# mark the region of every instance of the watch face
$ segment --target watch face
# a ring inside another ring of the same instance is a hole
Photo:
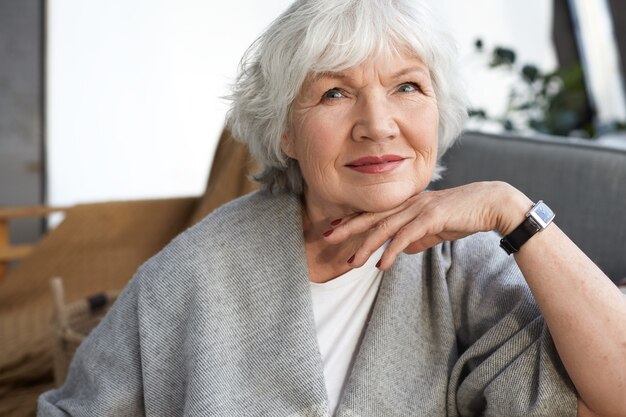
[[[542,228],[544,228],[554,219],[555,215],[553,211],[544,203],[540,200],[533,208],[530,213],[530,215],[533,219],[537,221]]]

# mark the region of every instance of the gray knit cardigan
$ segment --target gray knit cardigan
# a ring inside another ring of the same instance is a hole
[[[315,329],[304,248],[299,197],[256,192],[224,206],[181,235],[141,267],[104,320],[79,348],[64,386],[41,395],[38,416],[329,416],[322,365]],[[335,416],[373,416],[576,416],[576,396],[537,307],[515,263],[499,249],[496,234],[483,233],[454,242],[446,242],[418,255],[401,255],[385,274]]]

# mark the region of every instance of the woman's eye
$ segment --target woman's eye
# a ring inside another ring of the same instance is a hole
[[[408,83],[401,84],[398,89],[398,91],[405,93],[412,92],[420,91],[419,87],[416,83],[412,82],[408,82]]]
[[[323,99],[328,100],[338,99],[344,97],[344,94],[338,89],[334,88],[334,89],[329,90],[323,94]]]

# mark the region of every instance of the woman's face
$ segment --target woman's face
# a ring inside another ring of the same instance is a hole
[[[305,200],[307,209],[325,217],[342,216],[354,212],[372,212],[383,211],[397,206],[411,196],[424,190],[430,181],[437,159],[438,121],[438,107],[428,69],[420,58],[398,55],[391,59],[371,60],[357,67],[335,73],[324,73],[309,77],[293,104],[289,130],[284,136],[282,145],[285,153],[298,161],[305,183]]]

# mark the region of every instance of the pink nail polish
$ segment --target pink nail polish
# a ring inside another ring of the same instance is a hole
[[[355,255],[353,255],[348,259],[347,263],[352,264],[355,258]]]
[[[343,218],[339,218],[340,219],[333,220],[330,224],[332,225],[330,226],[335,226],[341,223],[342,219]]]
[[[326,231],[323,234],[324,237],[326,237],[330,236],[333,232],[335,230],[331,229]]]

